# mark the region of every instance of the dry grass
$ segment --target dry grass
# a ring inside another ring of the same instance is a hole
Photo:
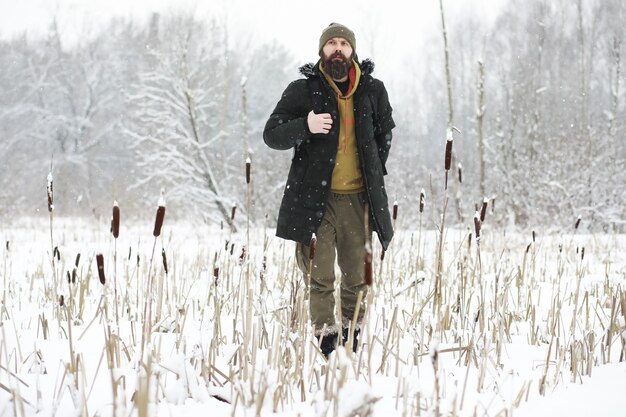
[[[38,410],[77,411],[85,415],[152,415],[162,404],[184,413],[187,398],[203,403],[216,401],[232,415],[289,413],[306,403],[322,415],[369,415],[382,404],[402,415],[509,415],[516,407],[538,395],[547,395],[556,385],[591,375],[597,364],[626,360],[626,293],[626,264],[614,255],[623,251],[623,236],[555,235],[517,234],[488,227],[486,200],[474,219],[473,232],[449,228],[431,231],[405,231],[397,234],[388,258],[371,241],[365,254],[366,276],[370,285],[357,353],[342,348],[326,362],[310,327],[302,275],[295,265],[292,243],[273,238],[272,231],[251,228],[240,234],[229,230],[212,230],[165,224],[165,205],[158,207],[151,251],[140,242],[150,239],[148,225],[129,228],[118,224],[110,235],[101,224],[80,229],[71,222],[56,226],[58,247],[51,262],[45,261],[45,250],[28,238],[42,234],[37,227],[13,231],[3,253],[4,264],[0,354],[0,393],[15,415],[35,415]],[[498,407],[492,405],[503,389],[515,393],[510,402]],[[120,271],[118,285],[106,279],[105,270]],[[117,260],[117,244],[129,246],[128,256]],[[153,262],[156,244],[160,245],[162,262]],[[92,284],[96,272],[101,284]],[[32,261],[38,249],[40,261]],[[55,281],[56,274],[69,279]]]

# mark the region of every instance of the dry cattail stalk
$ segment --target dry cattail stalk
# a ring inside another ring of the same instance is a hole
[[[489,200],[485,197],[483,200],[480,215],[480,221],[483,222],[486,216],[487,209]]]
[[[425,206],[425,192],[424,188],[422,188],[420,193],[419,212],[422,214]]]
[[[458,172],[458,177],[459,183],[463,184],[462,183],[462,164],[459,162],[457,166]]]
[[[163,265],[166,276],[168,274],[168,270],[167,259],[166,254],[164,248],[162,248],[162,253],[161,251]]]
[[[398,202],[396,201],[394,201],[393,208],[393,213],[392,218],[394,222],[397,218],[398,212]]]
[[[373,282],[372,258],[372,250],[370,241],[368,240],[365,245],[364,258],[364,280],[366,285],[370,287],[372,286]]]
[[[153,233],[153,237],[158,237],[160,235],[162,226],[163,224],[165,212],[165,201],[163,195],[163,191],[159,200],[159,205],[157,211]]]
[[[578,229],[579,226],[581,221],[581,216],[579,215],[576,220],[574,226],[575,230]]]
[[[477,212],[475,212],[474,219],[475,233],[476,237],[476,241],[479,242],[480,240],[481,234],[481,225],[480,214]]]
[[[53,179],[52,172],[50,171],[47,177],[47,199],[48,211],[51,212],[54,210],[53,197]]]
[[[313,260],[315,256],[317,240],[315,233],[313,233],[309,244],[309,260]]]
[[[114,238],[118,238],[119,234],[120,218],[120,210],[117,201],[114,201],[114,203],[112,211],[112,223],[111,227]]]
[[[246,159],[246,184],[250,184],[251,174],[251,161],[249,155]]]
[[[103,255],[101,254],[97,254],[96,257],[97,266],[98,270],[98,274],[100,282],[104,285],[106,281],[104,270],[104,264]]]

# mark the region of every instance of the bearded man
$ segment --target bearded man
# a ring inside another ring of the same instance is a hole
[[[265,143],[272,148],[282,150],[293,149],[294,153],[277,220],[277,236],[296,242],[296,259],[306,281],[310,272],[310,316],[323,353],[327,356],[341,343],[346,343],[349,325],[356,311],[358,294],[362,292],[364,301],[367,288],[364,282],[364,250],[368,232],[375,231],[384,249],[388,247],[393,235],[384,180],[394,124],[387,92],[382,82],[370,76],[375,66],[369,59],[358,63],[355,34],[343,24],[331,23],[320,35],[318,52],[320,59],[317,63],[304,65],[299,71],[307,78],[293,81],[285,90],[266,124],[263,135]],[[341,317],[335,317],[335,259],[341,272],[340,283]],[[317,241],[310,271],[309,266],[310,242],[314,233]],[[361,303],[356,324],[362,321],[364,307]],[[359,332],[358,326],[355,330],[354,350]]]

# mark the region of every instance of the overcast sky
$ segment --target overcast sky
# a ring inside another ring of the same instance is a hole
[[[200,19],[210,19],[215,17],[228,23],[235,44],[244,47],[249,42],[269,41],[276,39],[291,49],[296,59],[306,62],[316,58],[317,44],[321,30],[331,22],[336,21],[346,25],[355,31],[357,42],[357,50],[361,58],[368,57],[383,58],[390,53],[401,53],[403,49],[420,44],[427,36],[440,28],[439,0],[381,0],[337,1],[317,0],[313,1],[289,0],[0,0],[0,36],[4,38],[27,31],[30,37],[44,34],[52,19],[56,17],[65,42],[69,44],[101,27],[104,22],[114,16],[131,16],[145,20],[151,12],[170,13],[183,10],[193,10]],[[460,18],[470,12],[485,17],[487,25],[493,20],[504,0],[444,0],[444,6],[450,19]]]

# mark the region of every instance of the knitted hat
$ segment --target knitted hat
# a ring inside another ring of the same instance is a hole
[[[319,53],[321,54],[322,49],[328,40],[337,37],[343,38],[347,40],[350,44],[353,50],[353,54],[356,49],[356,40],[353,31],[345,26],[338,23],[332,23],[324,29],[320,37],[319,44]]]

